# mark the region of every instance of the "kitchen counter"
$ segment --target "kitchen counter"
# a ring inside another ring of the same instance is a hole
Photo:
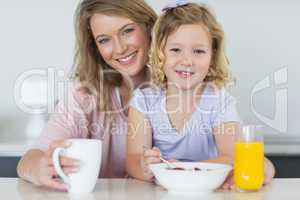
[[[151,183],[143,182],[132,179],[99,179],[93,193],[88,194],[76,195],[71,195],[67,193],[34,186],[29,183],[17,178],[0,178],[0,195],[2,199],[19,200],[30,200],[34,199],[53,200],[61,200],[65,199],[72,200],[94,200],[98,199],[105,200],[116,200],[120,199],[141,200],[166,200],[187,199],[185,200],[194,199],[217,200],[280,200],[284,199],[293,200],[299,199],[300,194],[299,190],[300,186],[300,179],[274,179],[272,183],[257,192],[245,193],[234,191],[230,191],[218,190],[210,194],[203,195],[202,197],[188,196],[179,196],[170,194],[164,189]]]
[[[46,122],[46,120],[41,117],[36,119],[32,117],[31,118],[27,117],[28,118],[13,118],[5,121],[0,119],[0,156],[7,157],[19,157],[23,155],[30,147],[33,144],[40,133]],[[300,136],[294,135],[290,135],[287,134],[283,135],[265,135],[265,153],[268,155],[278,155],[282,156],[287,155],[300,155]]]
[[[14,140],[5,138],[1,138],[0,136],[0,156],[5,157],[19,157],[23,155],[30,147],[34,142],[34,140],[32,139],[26,139],[20,140],[22,139]]]
[[[0,156],[7,157],[20,157],[29,149],[36,139],[45,125],[45,119],[40,116],[35,118],[30,116],[25,115],[20,117],[12,117],[0,118]]]
[[[295,140],[290,142],[284,141],[268,143],[270,142],[268,140],[265,144],[265,151],[266,155],[273,163],[276,169],[276,177],[281,178],[300,178],[300,173],[299,169],[300,163],[300,144]],[[35,141],[35,139],[21,138],[15,139],[10,137],[6,138],[0,136],[0,172],[0,177],[17,177],[16,167],[20,157],[30,148]]]
[[[23,155],[30,147],[33,143],[34,143],[35,139],[21,138],[4,137],[0,135],[0,156],[13,156],[18,157]],[[292,139],[288,141],[286,139],[284,140],[270,140],[265,142],[265,153],[268,155],[278,155],[282,156],[287,155],[291,156],[292,155],[300,155],[300,141],[296,140],[297,139]]]

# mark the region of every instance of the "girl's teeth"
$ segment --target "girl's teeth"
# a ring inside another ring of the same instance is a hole
[[[191,76],[195,73],[194,72],[180,71],[176,71],[180,76],[186,78]]]
[[[193,72],[183,71],[177,71],[178,73],[186,75],[190,75],[195,74]]]

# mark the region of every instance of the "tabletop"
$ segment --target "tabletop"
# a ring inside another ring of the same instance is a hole
[[[72,195],[65,192],[61,192],[41,187],[36,186],[17,178],[0,178],[0,199],[21,200],[80,200],[78,199],[87,200],[94,200],[98,199],[105,200],[116,200],[120,199],[133,200],[170,200],[185,199],[226,200],[282,200],[287,199],[289,200],[300,199],[300,179],[274,179],[269,185],[264,187],[259,192],[245,192],[231,191],[217,190],[212,193],[201,196],[181,196],[170,194],[163,188],[154,184],[140,181],[133,179],[99,179],[96,185],[94,192],[88,194],[76,195]]]

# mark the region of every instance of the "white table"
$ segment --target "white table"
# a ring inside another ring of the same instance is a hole
[[[117,200],[121,199],[128,200],[173,200],[182,199],[186,200],[190,199],[209,200],[300,200],[300,179],[274,179],[272,183],[258,192],[247,193],[243,193],[232,191],[224,191],[220,190],[208,195],[200,197],[175,196],[170,194],[162,188],[153,184],[139,181],[132,179],[99,179],[93,193],[73,196],[63,192],[59,192],[40,187],[36,187],[29,183],[17,178],[0,178],[0,199],[15,200],[75,200],[79,199],[86,200],[94,200],[98,199],[103,200]]]

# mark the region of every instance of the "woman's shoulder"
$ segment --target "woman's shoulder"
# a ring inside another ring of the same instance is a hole
[[[98,101],[97,96],[90,92],[89,88],[88,88],[81,83],[77,81],[70,81],[66,88],[62,96],[63,97],[58,100],[59,102],[60,107],[62,106],[66,108],[71,111],[75,111],[80,113],[82,112],[87,113],[85,112],[91,113],[98,110],[97,107]]]
[[[90,101],[94,101],[95,99],[95,95],[94,95],[90,92],[89,88],[85,86],[81,83],[78,81],[72,81],[67,88],[67,90],[68,96],[75,100],[79,103],[82,103]]]

